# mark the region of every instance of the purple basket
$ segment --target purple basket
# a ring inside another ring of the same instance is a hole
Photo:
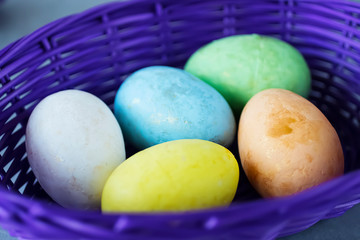
[[[322,219],[339,216],[354,205],[360,202],[360,162],[359,158],[360,112],[360,4],[348,1],[336,0],[323,1],[319,0],[217,0],[185,0],[181,1],[159,0],[134,0],[103,5],[75,15],[60,19],[45,26],[6,47],[0,54],[0,224],[13,235],[26,239],[231,239],[272,239],[302,231]],[[24,141],[24,133],[28,118],[35,105],[44,97],[59,90],[74,88],[90,92],[100,97],[111,107],[117,89],[127,75],[140,68],[152,65],[163,65],[182,67],[190,55],[201,46],[215,39],[231,35],[256,33],[274,36],[287,41],[301,51],[310,66],[312,74],[312,90],[309,98],[326,115],[338,132],[344,149],[346,175],[294,196],[267,200],[258,197],[242,172],[238,192],[231,207],[181,213],[163,214],[102,214],[97,211],[75,211],[62,208],[51,201],[36,180],[28,164]]]

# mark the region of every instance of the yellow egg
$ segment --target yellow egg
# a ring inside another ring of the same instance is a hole
[[[284,196],[294,194],[319,184],[343,174],[344,168],[344,160],[342,148],[337,133],[328,120],[317,107],[304,98],[290,91],[281,89],[269,89],[256,94],[246,105],[241,115],[238,133],[238,140],[241,162],[248,179],[257,191],[264,197]]]
[[[239,176],[239,169],[237,161],[231,152],[222,146],[209,141],[193,139],[185,139],[167,142],[153,146],[137,153],[129,158],[115,169],[108,179],[103,190],[102,197],[102,211],[107,212],[119,212],[123,211],[130,212],[157,211],[182,211],[215,207],[226,206],[230,204],[234,197],[237,187]]]

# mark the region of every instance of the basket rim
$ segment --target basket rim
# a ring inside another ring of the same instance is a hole
[[[290,212],[291,216],[289,216],[289,209],[294,208],[306,211],[311,206],[319,206],[325,209],[329,201],[339,196],[350,199],[352,196],[357,195],[358,199],[351,202],[351,207],[356,204],[360,203],[360,194],[358,190],[360,187],[360,169],[343,174],[344,175],[292,196],[274,198],[272,199],[259,199],[250,201],[233,203],[228,207],[224,207],[181,212],[135,213],[102,213],[98,211],[88,211],[68,209],[55,205],[50,205],[43,200],[35,199],[22,195],[15,191],[10,191],[4,186],[0,185],[0,194],[2,199],[0,202],[0,224],[7,218],[2,218],[1,211],[7,212],[8,209],[4,208],[4,200],[13,203],[18,206],[21,211],[26,212],[35,216],[42,216],[47,217],[47,210],[60,216],[79,218],[85,216],[92,219],[101,217],[110,221],[114,221],[123,216],[136,219],[140,218],[154,221],[154,216],[160,216],[162,220],[180,219],[187,220],[194,218],[208,218],[212,216],[220,216],[224,217],[228,214],[243,213],[245,209],[251,208],[255,210],[249,218],[256,216],[256,212],[259,214],[263,210],[276,212],[281,216],[286,212],[288,217],[292,217],[300,215],[303,211]],[[0,77],[2,77],[1,66],[10,59],[14,55],[22,51],[30,43],[35,39],[44,34],[51,35],[57,31],[60,27],[63,28],[75,22],[95,14],[99,16],[99,12],[107,10],[110,6],[113,7],[113,11],[129,6],[135,5],[145,0],[133,0],[129,1],[106,3],[96,6],[82,12],[61,18],[47,24],[42,27],[10,44],[0,50]],[[325,4],[343,4],[360,9],[360,2],[353,2],[349,0],[329,0]],[[322,0],[298,0],[302,2],[317,3],[323,2]],[[151,0],[152,4],[171,0]],[[267,206],[261,210],[256,207],[261,206]],[[333,209],[337,204],[331,203]],[[338,202],[339,205],[344,203]],[[237,0],[229,0],[235,2]]]
[[[48,209],[61,215],[74,216],[80,216],[89,215],[97,216],[101,215],[109,217],[130,216],[141,217],[146,216],[150,217],[155,216],[159,216],[179,219],[180,218],[192,216],[202,216],[215,215],[219,213],[229,213],[249,208],[254,208],[256,211],[256,206],[266,204],[267,208],[270,209],[275,207],[279,213],[286,211],[287,207],[297,207],[299,210],[299,205],[305,209],[309,207],[308,203],[311,205],[318,205],[318,203],[314,204],[317,195],[323,197],[326,192],[326,197],[321,199],[324,204],[338,195],[349,196],[353,196],[355,191],[360,196],[360,194],[357,187],[360,187],[360,169],[346,173],[343,175],[293,195],[289,196],[269,198],[262,198],[254,200],[236,202],[227,207],[210,208],[180,212],[145,212],[133,213],[129,212],[113,213],[104,213],[94,210],[83,210],[69,209],[62,207],[59,205],[52,205],[41,199],[34,199],[30,197],[7,189],[1,185],[0,188],[0,194],[3,200],[8,200],[16,204],[32,209],[36,215],[41,215],[42,209]],[[352,202],[353,206],[360,202],[360,199],[359,199]],[[341,193],[339,192],[334,193],[333,189],[341,189]],[[0,201],[0,206],[1,206],[3,201]]]
[[[302,225],[296,228],[285,228],[276,233],[277,238],[297,233],[307,228],[321,220],[331,218],[326,216],[330,211],[339,206],[341,208],[345,207],[345,211],[360,203],[360,170],[356,170],[334,179],[294,195],[285,197],[279,197],[271,199],[262,198],[255,200],[234,203],[228,207],[222,207],[188,211],[180,212],[146,212],[132,213],[128,212],[116,213],[103,213],[99,210],[81,210],[67,209],[57,205],[49,205],[49,203],[40,199],[33,199],[8,190],[2,186],[0,188],[0,194],[2,198],[0,202],[0,225],[11,233],[16,235],[17,229],[22,226],[21,219],[31,219],[31,223],[57,222],[70,221],[69,225],[77,223],[90,227],[96,227],[101,233],[103,237],[111,233],[120,236],[128,231],[133,229],[132,223],[136,224],[135,228],[147,226],[149,223],[162,226],[167,223],[176,222],[181,223],[186,225],[180,225],[171,231],[191,231],[192,236],[197,237],[209,234],[214,234],[232,229],[240,224],[246,224],[250,223],[263,224],[258,221],[267,221],[260,217],[271,215],[272,222],[277,223],[282,222],[282,228],[284,223],[291,224],[291,220],[304,217],[304,214],[311,214],[316,210],[325,214],[316,218],[311,225],[304,226]],[[111,225],[110,229],[98,226],[98,220]],[[202,224],[198,227],[189,229],[188,224]],[[334,202],[334,199],[339,199],[340,195],[342,200],[347,199],[352,199],[346,202],[340,201]],[[212,221],[219,222],[222,224],[213,226]],[[12,226],[12,219],[20,218],[16,222]],[[119,227],[123,221],[131,223]],[[357,195],[357,199],[352,198]],[[345,212],[343,212],[337,215],[341,215]]]
[[[56,31],[60,26],[62,28],[79,20],[92,15],[95,13],[98,14],[105,10],[110,6],[115,7],[111,10],[114,11],[128,6],[132,6],[143,2],[143,0],[123,0],[125,1],[115,2],[103,3],[83,11],[66,16],[50,22],[46,24],[32,32],[5,46],[4,48],[0,49],[0,70],[2,64],[8,60],[8,58],[18,52],[25,47],[35,38],[45,33],[48,35],[50,35]],[[327,0],[325,4],[343,4],[351,7],[360,8],[360,2],[356,2],[352,0]],[[323,0],[297,0],[305,3],[323,3]],[[159,3],[172,0],[149,0],[146,2]],[[229,2],[236,2],[236,0],[226,0]],[[242,0],[245,1],[253,2],[253,0]],[[214,1],[216,0],[209,0]]]

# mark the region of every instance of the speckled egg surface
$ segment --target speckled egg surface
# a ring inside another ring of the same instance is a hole
[[[270,89],[260,92],[250,99],[242,112],[239,125],[238,136],[239,151],[242,165],[250,182],[262,196],[267,197],[285,196],[297,193],[339,176],[344,173],[344,158],[341,144],[337,133],[329,121],[316,106],[306,99],[290,91],[281,89]]]
[[[281,88],[290,90],[305,97],[308,95],[310,88],[310,71],[302,55],[293,47],[287,43],[272,37],[251,34],[249,35],[239,35],[222,38],[214,41],[202,47],[198,50],[190,57],[185,66],[185,70],[211,85],[221,93],[229,103],[232,108],[237,119],[240,115],[241,110],[249,99],[258,92],[270,88]]]
[[[101,193],[106,180],[110,174],[125,158],[125,150],[122,132],[111,110],[97,97],[89,93],[77,90],[67,90],[55,93],[42,100],[34,109],[29,119],[26,130],[26,148],[30,165],[40,184],[53,200],[65,207],[79,209],[93,209],[100,208]]]
[[[183,70],[164,66],[152,66],[137,71],[128,77],[120,87],[116,96],[114,103],[114,109],[116,117],[119,122],[124,133],[124,138],[139,149],[143,149],[163,142],[180,139],[188,139],[193,138],[207,140],[226,146],[231,144],[235,135],[236,127],[233,114],[226,100],[212,87]]]

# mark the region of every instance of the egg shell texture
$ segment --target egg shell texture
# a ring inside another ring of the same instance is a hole
[[[136,72],[126,79],[120,88],[116,96],[114,104],[115,114],[122,128],[126,140],[130,142],[139,149],[143,149],[163,142],[180,139],[189,139],[194,138],[208,140],[227,146],[231,144],[236,133],[236,126],[233,114],[227,102],[217,91],[207,84],[184,71],[179,69],[163,66],[155,66],[142,69]]]
[[[194,139],[183,139],[181,140],[171,141],[153,146],[137,153],[129,158],[117,168],[112,173],[105,185],[102,198],[102,210],[106,212],[125,212],[162,211],[182,211],[214,207],[226,206],[230,204],[235,195],[239,178],[239,169],[237,161],[231,152],[221,145],[209,141]]]
[[[247,35],[239,35],[222,38],[214,41],[204,46],[198,50],[190,57],[185,66],[185,70],[211,85],[223,95],[233,109],[236,118],[238,119],[242,109],[246,103],[252,96],[261,91],[270,88],[281,88],[293,91],[305,97],[307,96],[310,90],[310,71],[302,55],[293,47],[290,44],[275,38],[253,34]]]
[[[344,168],[344,158],[340,141],[335,130],[325,116],[310,102],[304,98],[287,90],[277,89],[269,89],[256,94],[246,105],[242,113],[239,125],[238,136],[239,151],[242,165],[247,176],[254,187],[261,195],[267,197],[284,196],[294,194],[343,174]]]
[[[86,92],[75,90],[66,90],[51,95],[42,100],[33,111],[29,119],[26,130],[26,146],[29,163],[37,179],[46,192],[57,202],[64,207],[80,209],[99,208],[103,185],[110,174],[125,158],[125,148],[121,130],[112,112],[100,99]]]

